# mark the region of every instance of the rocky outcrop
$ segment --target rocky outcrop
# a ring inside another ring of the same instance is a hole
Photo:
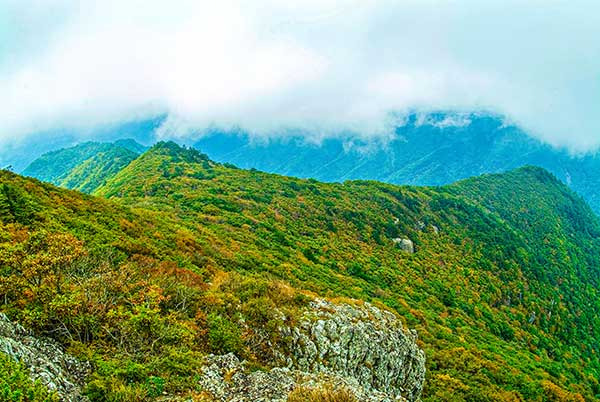
[[[274,369],[251,371],[247,365],[232,354],[208,357],[198,384],[208,396],[220,401],[286,401],[289,394],[298,387],[343,389],[354,395],[358,401],[412,401],[419,400],[425,378],[425,354],[416,344],[416,332],[406,330],[396,315],[367,303],[335,303],[316,298],[299,318],[292,320],[295,324],[280,328],[280,340],[272,346]]]
[[[59,345],[52,340],[35,337],[21,326],[10,321],[5,315],[0,313],[0,353],[4,353],[23,364],[30,372],[32,380],[39,380],[51,390],[56,391],[62,401],[88,401],[81,394],[81,388],[90,368],[88,363],[83,363],[63,352]]]
[[[416,344],[417,332],[404,329],[398,317],[392,313],[366,303],[360,305],[336,304],[323,300],[315,300],[296,325],[282,329],[283,341],[280,347],[279,358],[285,367],[311,373],[326,373],[353,379],[364,389],[382,392],[392,398],[403,397],[411,401],[419,399],[422,390],[425,374],[425,354]]]
[[[199,384],[203,391],[208,397],[218,401],[257,402],[262,401],[283,402],[287,400],[289,394],[298,387],[308,387],[312,388],[331,387],[348,391],[360,401],[377,402],[393,401],[390,397],[384,393],[372,389],[367,390],[360,386],[355,379],[334,375],[309,373],[284,367],[277,367],[267,371],[256,370],[252,371],[248,368],[246,362],[241,362],[235,355],[231,354],[217,356],[213,355],[208,356],[206,364],[202,369],[203,374],[200,378]],[[400,398],[395,401],[404,401]]]
[[[400,249],[409,253],[414,253],[414,245],[413,241],[409,239],[399,238],[395,238],[391,240],[400,248]]]

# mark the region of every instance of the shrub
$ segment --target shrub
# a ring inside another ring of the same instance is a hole
[[[7,355],[0,353],[0,400],[5,401],[17,402],[36,401],[58,401],[59,399],[57,395],[49,390],[38,381],[32,381],[28,374],[28,371],[19,363],[13,360]]]
[[[238,354],[243,350],[243,344],[239,327],[226,317],[212,313],[207,317],[208,331],[208,337],[211,350],[215,353],[222,354],[232,352]]]
[[[150,376],[146,382],[146,387],[148,396],[152,397],[156,397],[161,396],[163,392],[165,387],[165,380],[160,377]]]

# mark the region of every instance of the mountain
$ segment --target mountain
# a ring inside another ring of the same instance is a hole
[[[502,117],[485,113],[469,113],[437,112],[409,114],[396,128],[392,136],[381,139],[360,138],[353,135],[325,139],[321,141],[310,141],[312,132],[269,139],[257,139],[242,131],[227,132],[215,130],[208,132],[193,145],[218,162],[231,163],[242,168],[255,168],[263,171],[330,182],[359,179],[376,180],[395,184],[438,185],[448,184],[461,179],[487,173],[495,173],[507,171],[526,165],[533,165],[545,168],[585,198],[595,211],[600,213],[600,157],[596,154],[574,156],[563,150],[554,148],[531,137],[517,126],[506,122]]]
[[[62,149],[44,154],[33,162],[24,170],[23,174],[64,187],[89,193],[102,184],[109,177],[115,174],[142,153],[146,148],[133,140],[127,139],[109,143],[87,142],[68,148]]]
[[[278,137],[268,139],[252,136],[241,130],[229,132],[210,130],[191,137],[200,137],[191,144],[217,162],[228,163],[247,169],[253,168],[263,171],[330,182],[361,179],[382,181],[394,184],[442,185],[486,173],[499,173],[527,165],[544,167],[582,196],[596,212],[600,214],[600,158],[597,153],[575,156],[562,149],[556,149],[533,138],[517,126],[509,123],[502,117],[487,113],[434,112],[430,113],[413,113],[400,120],[391,136],[370,139],[352,134],[318,140],[314,138],[315,133],[283,133]],[[102,138],[119,138],[118,133],[133,133],[145,143],[157,137],[155,130],[165,122],[160,118],[145,122],[129,123],[98,134]],[[35,168],[39,162],[35,161],[22,173],[69,188],[78,188],[88,192],[93,191],[93,186],[83,186],[75,180],[62,183],[51,179],[44,169]],[[51,177],[66,177],[74,167],[71,163],[66,163],[59,152],[46,154],[41,158],[44,164],[51,164],[55,170]],[[76,152],[87,153],[85,149]],[[79,147],[87,148],[85,143]]]
[[[248,384],[277,378],[278,366],[287,366],[309,378],[322,370],[340,381],[393,396],[402,388],[410,400],[418,396],[425,375],[422,400],[594,400],[600,396],[599,321],[596,313],[600,307],[600,221],[583,200],[547,171],[528,166],[502,174],[490,174],[439,187],[399,186],[372,181],[320,182],[236,168],[215,162],[196,150],[160,142],[122,168],[88,196],[3,171],[0,177],[0,253],[2,310],[9,318],[61,343],[72,356],[92,362],[92,373],[84,392],[94,400],[135,400],[166,394],[192,396],[226,386],[233,394],[243,375]],[[401,345],[411,345],[411,335],[393,342],[383,325],[382,316],[391,315],[418,334],[417,346],[425,351],[425,371],[416,345],[400,360],[387,361]],[[351,339],[381,339],[377,351],[366,342],[346,346],[334,334],[358,331]],[[218,355],[211,372],[217,382],[206,384],[204,360],[208,352]],[[228,351],[249,362],[245,369],[227,356]],[[363,316],[376,321],[350,325],[342,324]],[[268,374],[252,376],[252,366]],[[407,378],[407,383],[392,386],[398,378]],[[328,332],[333,324],[345,330]]]
[[[139,119],[123,123],[105,124],[90,128],[68,129],[59,129],[36,132],[17,140],[0,142],[0,168],[21,172],[30,164],[38,158],[47,153],[60,149],[74,146],[92,139],[97,142],[111,142],[126,138],[130,138],[141,144],[150,144],[156,141],[155,132],[165,120],[164,115],[149,119]]]

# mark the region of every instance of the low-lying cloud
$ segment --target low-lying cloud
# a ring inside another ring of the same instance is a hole
[[[305,1],[301,2],[255,1],[66,1],[5,0],[0,5],[0,139],[9,142],[36,132],[60,127],[83,128],[164,114],[171,116],[163,131],[169,135],[183,135],[208,126],[241,127],[257,134],[275,134],[291,127],[324,134],[351,130],[365,136],[385,134],[390,112],[411,109],[488,110],[505,115],[542,140],[577,151],[593,150],[600,145],[600,20],[600,5],[591,1],[414,1]]]

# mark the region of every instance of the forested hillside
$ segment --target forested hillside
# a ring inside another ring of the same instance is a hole
[[[499,116],[487,113],[462,113],[450,112],[413,113],[400,120],[389,135],[372,137],[350,134],[321,139],[313,132],[292,133],[266,138],[252,136],[243,131],[209,131],[194,143],[195,148],[203,151],[216,161],[232,163],[243,168],[254,168],[264,171],[331,182],[361,179],[375,180],[396,184],[429,185],[444,185],[462,179],[486,173],[500,173],[527,165],[544,167],[585,198],[596,212],[600,213],[600,159],[596,151],[576,156],[565,149],[555,148],[534,138],[521,127]]]
[[[73,147],[57,150],[43,155],[32,163],[23,171],[24,175],[31,176],[56,185],[88,193],[104,183],[106,179],[114,175],[146,149],[133,140],[119,140],[113,143],[86,142]]]
[[[170,143],[159,143],[112,175],[89,196],[2,171],[0,178],[0,280],[1,308],[10,318],[61,342],[75,357],[92,362],[93,373],[85,391],[94,400],[130,400],[155,397],[162,393],[193,396],[202,393],[190,379],[200,375],[203,355],[233,352],[261,369],[273,365],[268,352],[279,341],[277,328],[300,315],[312,297],[365,301],[392,309],[408,327],[417,330],[427,367],[423,400],[594,400],[600,395],[599,322],[600,223],[587,204],[547,171],[530,166],[504,174],[486,175],[443,187],[409,187],[361,180],[330,184],[241,169],[211,161],[205,154]]]

